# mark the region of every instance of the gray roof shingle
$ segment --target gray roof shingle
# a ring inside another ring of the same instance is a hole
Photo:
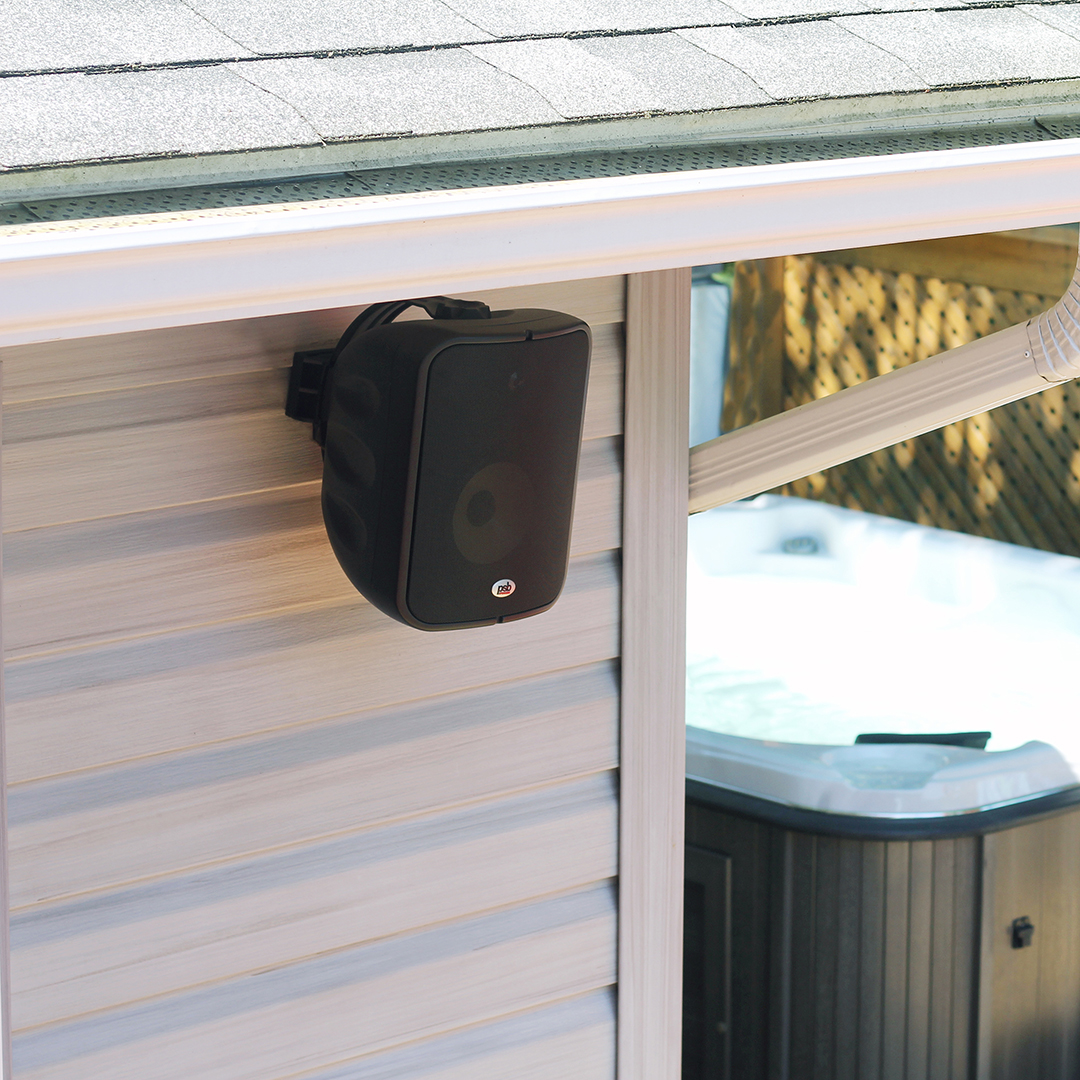
[[[732,6],[747,20],[795,19],[810,16],[830,15],[850,11],[863,11],[868,9],[862,0],[729,0]]]
[[[561,119],[559,113],[534,89],[461,49],[405,54],[381,54],[323,59],[282,59],[233,66],[233,71],[297,110],[325,140],[354,139],[377,135],[424,134],[556,123]]]
[[[861,39],[834,22],[822,21],[754,27],[730,27],[684,30],[677,33],[702,49],[739,67],[776,100],[812,97],[838,97],[857,94],[900,92],[924,89],[926,85],[907,64],[890,53]]]
[[[401,151],[398,160],[442,160],[428,136],[459,136],[457,158],[465,135],[484,133],[477,146],[497,143],[503,156],[558,153],[561,147],[619,146],[615,119],[637,124],[636,146],[650,144],[654,132],[711,132],[722,139],[731,111],[781,103],[825,102],[799,116],[856,115],[855,106],[826,108],[832,99],[860,98],[857,115],[876,122],[879,109],[906,109],[930,127],[955,87],[995,94],[1000,86],[1030,82],[1036,89],[1008,100],[1035,102],[1031,116],[1068,116],[1080,71],[1080,2],[1011,4],[1006,0],[382,0],[377,4],[354,0],[105,0],[0,0],[9,27],[0,42],[0,185],[6,191],[43,190],[10,178],[12,171],[151,158],[280,150],[290,175],[325,173],[327,160],[380,168],[412,136],[417,149]],[[208,182],[223,166],[208,163],[168,167],[172,184]],[[761,137],[769,138],[780,112],[761,110]],[[230,177],[245,180],[248,157],[236,157]],[[282,177],[265,154],[261,177]],[[902,96],[947,87],[933,98]],[[329,146],[355,142],[346,153]]]
[[[409,46],[425,46],[486,40],[490,35],[439,0],[380,0],[376,3],[349,0],[245,0],[185,0],[188,5],[225,34],[259,55],[329,50],[379,49]]]
[[[620,32],[723,23],[740,20],[740,14],[721,0],[543,0],[445,0],[449,4],[478,26],[498,37],[512,38],[539,35],[561,35],[586,32]]]
[[[1066,78],[1080,74],[1080,41],[1016,9],[924,11],[843,17],[836,22],[864,39],[902,58],[931,86],[959,85],[997,80]]]
[[[1028,3],[1017,6],[1017,10],[1068,34],[1080,39],[1080,5],[1073,3],[1066,3],[1050,5],[1043,5],[1035,3]]]
[[[4,31],[0,36],[0,72],[14,72],[192,61],[212,57],[232,58],[249,55],[249,51],[217,29],[189,7],[174,0],[127,0],[121,5],[112,0],[2,0]]]
[[[569,41],[562,39],[500,43],[470,47],[468,51],[540,92],[566,119],[723,106],[766,103],[768,96],[739,70],[706,55],[673,33],[642,36]]]
[[[936,0],[931,4],[923,0],[863,0],[865,7],[871,11],[916,10],[954,8],[962,8],[969,5],[974,0]],[[995,3],[1001,0],[990,0]],[[844,8],[846,14],[848,9]]]
[[[769,99],[757,84],[740,69],[703,51],[675,33],[607,38],[594,38],[582,43],[590,53],[632,74],[637,79],[654,88],[664,111],[702,110],[715,109],[720,101],[723,108],[766,103]]]
[[[212,153],[229,150],[318,143],[318,135],[292,108],[221,67],[197,67],[173,70],[95,74],[63,74],[0,80],[0,114],[17,117],[19,124],[0,124],[0,164],[8,168],[114,157]]]

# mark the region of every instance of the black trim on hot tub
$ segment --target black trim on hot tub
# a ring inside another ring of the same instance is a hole
[[[1080,804],[1080,784],[1045,795],[979,811],[922,818],[889,818],[833,813],[797,807],[737,791],[697,778],[686,777],[686,796],[688,800],[794,831],[867,840],[913,840],[953,838],[994,832],[1061,813]]]

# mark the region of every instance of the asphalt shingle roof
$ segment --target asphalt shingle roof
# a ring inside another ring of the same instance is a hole
[[[928,87],[1023,79],[1063,79],[1077,76],[1077,47],[1080,42],[1080,25],[1073,36],[1032,17],[1024,7],[979,10],[919,11],[844,17],[835,21],[876,48],[899,56]]]
[[[343,0],[0,0],[6,32],[0,39],[0,175],[59,166],[295,148],[300,163],[306,148],[417,136],[542,129],[548,153],[562,131],[582,122],[711,114],[783,103],[917,94],[935,88],[966,90],[1036,82],[1063,82],[1059,98],[1067,107],[1080,79],[1080,0],[1049,4],[910,0],[383,0],[376,5]]]
[[[270,60],[254,65],[233,65],[227,70],[249,86],[260,87],[276,100],[289,103],[320,137],[327,140],[359,138],[377,135],[443,133],[487,127],[505,127],[552,123],[562,118],[538,91],[486,64],[466,50],[456,49],[404,54],[396,53],[316,59],[308,58]]]
[[[487,39],[490,35],[440,0],[380,0],[376,3],[353,0],[253,0],[186,0],[187,6],[237,44],[257,54],[326,50],[377,49],[454,44]]]
[[[182,63],[214,57],[248,55],[239,45],[185,4],[155,0],[124,0],[123,4],[103,0],[0,0],[0,72],[5,74],[121,65]]]
[[[64,74],[0,81],[0,96],[14,121],[0,125],[0,160],[5,165],[46,165],[59,160],[91,160],[101,157],[136,157],[145,155],[214,153],[228,150],[320,142],[319,134],[292,105],[238,77],[226,67],[193,67],[98,75]]]
[[[703,50],[741,68],[774,100],[893,93],[925,89],[927,85],[912,68],[894,55],[868,42],[841,25],[841,19],[766,26],[722,27],[680,31],[682,36]]]

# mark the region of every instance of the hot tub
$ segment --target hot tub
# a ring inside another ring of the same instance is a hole
[[[1010,1013],[1011,995],[1039,995],[1039,1014],[1062,1018],[1062,1046],[1080,1043],[1080,949],[1066,944],[1080,933],[1080,766],[1080,560],[792,498],[762,496],[689,519],[687,681],[687,820],[684,991],[684,1079],[877,1075],[884,1061],[909,1061],[904,1075],[970,1079],[1010,1052],[995,1024]],[[985,750],[951,743],[962,732],[990,732]],[[904,736],[908,742],[855,742],[859,735]]]
[[[1080,560],[799,499],[768,495],[694,516],[689,525],[687,671],[688,775],[780,803],[833,813],[904,816],[965,814],[1056,793],[1080,784],[1080,718],[1075,674],[1080,656]],[[973,729],[991,731],[987,751],[853,745],[860,733],[879,732],[932,735]]]

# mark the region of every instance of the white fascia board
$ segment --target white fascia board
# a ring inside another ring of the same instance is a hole
[[[0,234],[0,346],[351,305],[399,297],[529,284],[1068,222],[1080,219],[1080,144],[1080,139],[887,156],[388,196],[81,223],[17,227]]]

